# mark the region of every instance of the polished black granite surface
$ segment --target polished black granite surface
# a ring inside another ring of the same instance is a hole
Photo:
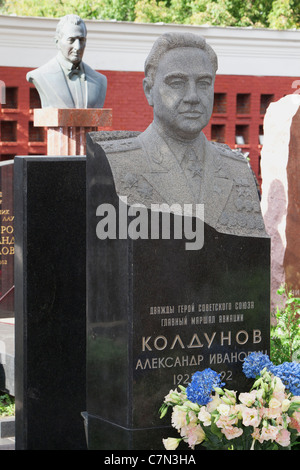
[[[12,159],[8,161],[0,162],[0,224],[1,228],[0,243],[0,318],[14,318],[14,202],[13,197],[14,189],[13,185],[14,173],[14,164]]]
[[[87,363],[87,403],[89,438],[89,448],[98,449],[163,449],[161,439],[168,436],[168,420],[160,421],[158,410],[166,394],[180,383],[186,385],[194,372],[209,367],[223,374],[227,388],[243,391],[250,385],[242,372],[242,361],[250,351],[269,351],[269,295],[270,239],[222,234],[205,224],[204,229],[204,247],[200,250],[186,250],[185,239],[158,240],[132,239],[98,239],[97,228],[100,219],[98,206],[105,203],[115,207],[117,224],[119,219],[119,199],[115,190],[115,182],[103,150],[88,139],[87,164],[87,287],[88,336]]]
[[[0,224],[1,228],[0,243],[0,346],[1,351],[0,358],[0,391],[14,395],[15,370],[14,369],[14,277],[14,216],[13,185],[14,165],[13,160],[0,162]]]
[[[86,371],[86,295],[85,200],[85,157],[15,157],[15,339],[16,347],[15,370],[16,422],[16,449],[43,450],[77,450],[86,448],[83,420],[81,414],[86,409],[85,375]]]

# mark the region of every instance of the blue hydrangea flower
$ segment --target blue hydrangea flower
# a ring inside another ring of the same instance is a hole
[[[268,371],[273,365],[269,358],[269,356],[260,352],[253,352],[244,360],[243,367],[243,372],[247,378],[256,378],[265,367],[266,367]]]
[[[287,389],[294,395],[300,395],[300,363],[292,362],[286,362],[277,366],[273,366],[270,370],[275,376],[279,377]]]
[[[212,400],[211,395],[214,387],[221,387],[225,384],[221,382],[221,375],[209,368],[205,369],[206,370],[196,372],[192,377],[191,382],[186,389],[187,397],[191,402],[196,403],[200,405],[205,405]]]

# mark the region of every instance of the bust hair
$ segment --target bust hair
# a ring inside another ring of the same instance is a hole
[[[69,14],[61,18],[57,25],[56,29],[55,38],[56,40],[59,39],[63,31],[63,29],[66,23],[69,23],[75,25],[79,25],[83,27],[85,36],[87,35],[87,29],[85,24],[83,20],[77,15],[73,14]]]
[[[150,86],[153,85],[156,72],[161,57],[167,52],[172,49],[186,47],[200,48],[206,53],[212,63],[214,72],[216,73],[218,65],[217,55],[211,47],[202,36],[191,33],[179,33],[175,32],[173,33],[166,33],[160,36],[155,42],[145,62],[144,70],[145,72],[145,76],[150,82]]]

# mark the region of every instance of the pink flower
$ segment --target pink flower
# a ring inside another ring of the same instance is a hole
[[[261,418],[257,409],[253,408],[244,408],[242,411],[243,425],[248,426],[252,426],[255,428],[258,426],[261,420]]]
[[[285,398],[282,402],[281,404],[282,408],[283,413],[284,412],[288,411],[290,404],[291,403],[289,399]]]
[[[216,394],[213,398],[211,402],[209,402],[206,406],[206,408],[209,413],[211,413],[217,409],[217,408],[222,402],[218,394]]]
[[[230,405],[222,403],[218,406],[218,408],[217,409],[220,414],[220,415],[225,416],[229,416],[227,415],[231,414],[231,409]]]
[[[265,410],[264,417],[266,417],[270,419],[276,419],[280,417],[281,415],[281,408],[266,408]]]
[[[202,406],[200,411],[198,414],[198,419],[202,422],[204,426],[210,426],[211,424],[211,414],[207,411],[205,406]]]
[[[205,438],[205,433],[200,425],[196,425],[192,423],[189,424],[181,429],[181,436],[183,437],[184,441],[188,443],[189,447],[194,448],[194,446],[200,444]]]
[[[220,415],[218,420],[216,422],[217,427],[223,429],[227,428],[231,428],[234,424],[237,424],[238,420],[237,416],[230,416]]]
[[[255,402],[256,396],[256,390],[254,390],[249,393],[241,393],[239,396],[239,401],[243,404],[249,407],[250,406]]]
[[[184,426],[185,426],[187,422],[186,419],[186,412],[179,409],[175,406],[173,409],[173,410],[171,418],[172,425],[175,429],[179,430]]]
[[[279,428],[284,428],[286,424],[289,424],[291,420],[291,418],[289,416],[285,415],[283,420],[283,415],[276,417],[276,424],[278,427]]]
[[[290,445],[290,433],[289,431],[285,429],[281,429],[278,433],[275,440],[276,440],[277,443],[284,447],[286,447]]]
[[[260,432],[259,428],[255,428],[253,433],[250,435],[252,436],[254,440],[259,440],[260,436]]]
[[[299,434],[300,432],[300,412],[294,412],[291,418],[291,421],[289,427],[293,429],[296,429]]]
[[[276,439],[278,432],[278,428],[275,426],[269,425],[268,427],[264,427],[262,428],[259,440],[260,443],[263,443],[263,441],[274,440]]]
[[[276,399],[281,402],[286,398],[286,395],[284,391],[274,391],[272,396],[275,400]]]
[[[242,435],[243,434],[243,430],[240,428],[232,426],[228,426],[228,427],[221,429],[221,431],[225,436],[228,440],[230,440],[238,437]]]
[[[273,397],[269,402],[269,408],[274,409],[282,408],[281,407],[281,401],[280,401],[276,398]]]
[[[275,377],[274,381],[275,385],[273,393],[273,397],[280,401],[281,402],[286,398],[285,389],[285,387],[279,377]]]

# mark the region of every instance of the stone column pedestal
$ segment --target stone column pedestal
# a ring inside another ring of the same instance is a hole
[[[34,109],[34,125],[37,127],[47,127],[47,156],[85,155],[86,151],[86,133],[99,130],[111,130],[112,120],[112,109],[73,109],[42,108],[44,109]]]
[[[277,291],[281,284],[286,284],[289,290],[293,291],[294,295],[300,297],[300,246],[299,241],[300,219],[300,191],[299,187],[300,171],[300,94],[288,95],[269,106],[264,121],[264,142],[261,161],[262,189],[262,196],[261,207],[266,229],[271,238],[271,307],[274,311],[277,305],[281,306],[282,299],[277,295]]]

